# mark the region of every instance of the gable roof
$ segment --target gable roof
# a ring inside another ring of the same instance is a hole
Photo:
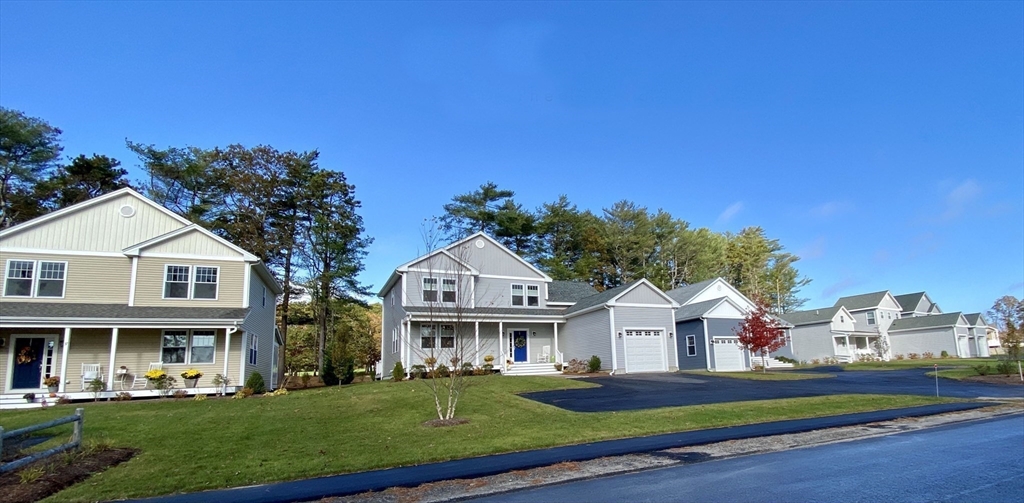
[[[457,258],[444,248],[439,248],[399,266],[395,271],[404,272],[408,271],[411,266],[428,259],[436,255],[442,255],[453,261],[455,263],[463,267],[472,275],[478,275],[479,271],[470,265]]]
[[[920,292],[894,296],[897,302],[903,307],[903,311],[907,312],[915,310],[924,296],[926,295],[924,291]]]
[[[445,246],[445,250],[453,248],[477,238],[482,238],[490,242],[527,267],[535,272],[548,282],[553,281],[551,277],[506,247],[483,231],[478,232]]]
[[[959,322],[962,317],[960,312],[944,314],[901,318],[893,321],[888,330],[889,332],[907,330],[933,328],[953,327]]]
[[[676,288],[665,292],[670,297],[680,304],[684,305],[703,291],[720,278],[714,278],[708,280]]]
[[[35,218],[0,231],[0,237],[6,237],[37,226],[42,224],[105,202],[127,194],[132,196],[141,202],[161,212],[185,225],[191,225],[192,222],[157,203],[143,196],[134,190],[126,187],[61,209]]]
[[[565,310],[566,315],[586,311],[599,306],[610,305],[614,305],[614,301],[640,285],[647,285],[657,292],[669,303],[674,307],[679,307],[678,303],[673,299],[669,297],[646,279],[639,279],[624,285],[609,289],[591,296],[580,299],[577,303]]]
[[[837,300],[833,307],[842,305],[850,311],[868,309],[879,306],[886,296],[892,296],[888,290],[876,292],[844,297]],[[894,299],[902,311],[902,303]]]
[[[844,308],[841,304],[836,306],[802,311],[789,312],[779,315],[780,318],[795,326],[809,325],[823,323],[828,323]]]
[[[677,309],[675,315],[675,321],[679,322],[699,319],[722,304],[726,303],[730,304],[739,311],[742,312],[745,310],[727,297],[721,297],[715,299],[684,305]]]
[[[137,256],[141,253],[143,249],[168,241],[193,231],[198,232],[238,253],[247,261],[254,262],[260,260],[256,256],[221,237],[214,234],[208,230],[197,224],[191,224],[186,226],[131,246],[123,250],[124,254],[128,256]]]
[[[554,280],[548,286],[548,302],[572,302],[576,302],[582,299],[600,293],[589,284],[581,281],[572,281]]]
[[[987,322],[984,319],[981,313],[972,313],[968,314],[963,314],[964,317],[971,326],[987,326]]]

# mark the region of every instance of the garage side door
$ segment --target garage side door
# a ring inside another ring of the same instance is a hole
[[[741,371],[745,370],[744,365],[742,348],[739,346],[737,338],[714,337],[712,341],[714,357],[714,369],[717,371]]]
[[[660,372],[667,371],[667,360],[665,352],[664,330],[625,330],[626,372]]]

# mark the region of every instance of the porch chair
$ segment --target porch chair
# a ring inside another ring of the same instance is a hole
[[[546,345],[542,347],[542,352],[538,356],[538,363],[547,363],[550,358],[550,345]]]
[[[148,383],[147,379],[144,372],[138,372],[134,375],[134,379],[132,383],[132,389],[135,389],[137,385],[141,384],[144,389]],[[154,362],[150,363],[147,371],[152,370],[161,370],[163,363],[161,362]]]
[[[86,391],[89,384],[92,380],[99,378],[101,379],[100,368],[100,364],[88,364],[82,363],[82,370],[81,374],[82,380],[81,390]]]

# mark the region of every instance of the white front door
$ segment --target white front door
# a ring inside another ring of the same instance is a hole
[[[714,337],[712,342],[714,357],[714,371],[742,371],[746,369],[743,360],[743,350],[738,341],[738,338]]]
[[[664,339],[664,330],[645,330],[641,329],[633,330],[626,329],[625,334],[625,365],[627,373],[638,372],[662,372],[667,371],[667,363]]]

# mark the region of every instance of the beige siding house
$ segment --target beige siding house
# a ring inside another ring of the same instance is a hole
[[[0,406],[31,391],[45,396],[44,378],[60,376],[59,393],[74,398],[83,393],[90,366],[100,367],[96,375],[107,384],[108,393],[130,391],[134,394],[153,394],[133,379],[157,363],[181,384],[180,372],[191,367],[204,372],[196,390],[213,392],[212,380],[217,373],[230,378],[229,392],[242,385],[251,374],[258,371],[272,387],[280,338],[275,327],[276,296],[283,292],[268,269],[257,257],[128,189],[123,189],[0,231],[0,399]]]

